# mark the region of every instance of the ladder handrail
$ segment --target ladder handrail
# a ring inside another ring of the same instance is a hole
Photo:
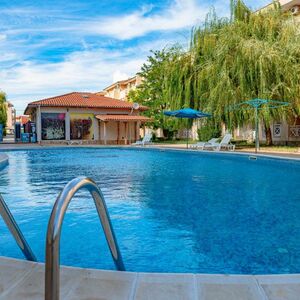
[[[26,240],[15,220],[4,199],[0,193],[0,214],[14,238],[17,244],[23,253],[27,260],[32,261],[37,261],[37,260],[34,254]]]
[[[48,225],[46,241],[46,252],[45,275],[45,300],[59,300],[60,284],[60,252],[59,254],[60,244],[61,228],[66,211],[70,202],[77,191],[83,188],[87,189],[92,196],[101,222],[110,251],[116,267],[119,271],[124,271],[125,269],[119,248],[116,239],[108,213],[104,198],[101,191],[92,179],[85,177],[78,177],[69,182],[64,188],[57,198],[50,217]]]

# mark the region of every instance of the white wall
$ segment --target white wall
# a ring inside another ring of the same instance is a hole
[[[104,132],[104,127],[106,127],[106,139],[107,143],[112,142],[112,141],[117,142],[118,134],[118,122],[114,121],[109,121],[111,122],[100,122],[100,133],[99,140],[100,140],[104,143],[105,139]],[[119,122],[119,140],[120,144],[124,144],[127,136],[127,141],[135,141],[135,137],[136,123],[134,122],[127,122],[127,134],[126,136],[125,126],[125,122]],[[137,139],[139,138],[137,135]]]

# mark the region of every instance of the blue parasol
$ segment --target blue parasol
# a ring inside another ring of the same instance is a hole
[[[213,115],[199,111],[189,108],[185,108],[183,109],[172,111],[168,111],[164,112],[164,115],[169,116],[180,118],[195,119],[197,119],[206,117],[210,117]],[[188,129],[187,131],[187,149],[188,147]]]

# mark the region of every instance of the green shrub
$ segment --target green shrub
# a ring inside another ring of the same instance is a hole
[[[213,138],[219,138],[221,135],[221,129],[219,124],[213,122],[215,121],[212,120],[208,120],[202,123],[201,128],[198,129],[198,139],[201,141],[207,141]]]

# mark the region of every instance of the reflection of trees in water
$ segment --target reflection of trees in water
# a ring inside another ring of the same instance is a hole
[[[90,117],[86,119],[72,119],[70,124],[71,134],[71,139],[89,139],[90,137],[90,130],[92,126],[92,120]]]

